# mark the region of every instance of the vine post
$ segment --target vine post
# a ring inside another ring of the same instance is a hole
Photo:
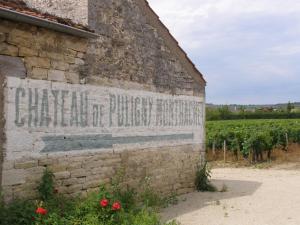
[[[286,145],[286,151],[288,151],[289,145],[288,133],[285,133]]]
[[[216,154],[215,145],[215,141],[214,139],[212,147],[213,157],[214,161],[216,158]]]
[[[227,149],[226,145],[226,141],[225,139],[223,144],[224,156],[224,163],[226,163],[226,153]]]

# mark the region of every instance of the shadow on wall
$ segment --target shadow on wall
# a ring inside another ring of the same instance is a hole
[[[162,215],[164,221],[168,221],[180,216],[200,209],[207,206],[214,205],[218,204],[218,201],[222,200],[227,199],[237,198],[245,196],[249,196],[253,194],[257,191],[262,184],[263,183],[251,181],[229,180],[221,180],[213,179],[212,182],[220,191],[225,184],[229,191],[223,192],[196,192],[185,195],[179,198],[188,200],[186,201],[182,201],[178,204],[163,210]]]

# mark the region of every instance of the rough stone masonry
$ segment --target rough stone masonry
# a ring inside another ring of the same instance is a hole
[[[145,5],[140,1],[114,0],[113,4],[109,1],[78,1],[68,5],[71,20],[77,6],[83,7],[79,18],[85,18],[87,23],[100,35],[96,40],[89,40],[22,23],[0,19],[0,50],[1,100],[1,131],[2,170],[1,186],[6,201],[18,198],[35,198],[37,194],[37,186],[46,167],[52,170],[55,174],[56,185],[60,193],[73,196],[86,194],[97,189],[101,183],[108,183],[120,169],[124,170],[124,187],[136,187],[146,177],[150,177],[152,187],[165,195],[175,191],[179,194],[193,191],[196,166],[204,152],[205,81],[198,74],[174,41]],[[48,1],[26,1],[36,7],[47,6]],[[57,1],[52,1],[58,15],[65,8]]]

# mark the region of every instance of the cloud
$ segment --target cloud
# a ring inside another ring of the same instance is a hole
[[[223,103],[274,103],[280,101],[300,101],[299,87],[300,83],[300,67],[299,63],[300,55],[300,1],[290,0],[176,0],[169,1],[164,0],[149,0],[150,4],[158,14],[203,74],[208,82],[207,91],[208,102]],[[283,84],[288,85],[288,91],[277,91],[278,87],[282,87]]]

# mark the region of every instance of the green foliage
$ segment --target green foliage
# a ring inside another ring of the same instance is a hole
[[[206,110],[206,119],[207,121],[228,120],[232,120],[253,119],[295,119],[300,118],[300,113],[298,110],[294,110],[294,108],[292,104],[287,106],[287,109],[275,111],[271,111],[255,110],[254,112],[250,111],[245,111],[245,108],[241,107],[240,106],[239,111],[235,112],[230,111],[228,106],[223,106],[220,108],[215,108],[207,107]]]
[[[0,209],[1,207],[0,218],[0,225],[29,225],[33,223],[33,219],[35,215],[34,210],[35,212],[35,206],[33,202],[31,201],[21,201],[19,200],[14,202],[8,206],[5,206],[3,202],[1,204]]]
[[[47,168],[44,172],[41,182],[38,188],[39,193],[42,200],[44,201],[52,199],[54,194],[54,174],[50,171]]]
[[[67,198],[53,192],[54,188],[52,171],[46,170],[43,176],[39,187],[40,197],[40,201],[16,201],[8,205],[0,201],[0,225],[89,225],[113,225],[117,224],[122,225],[179,225],[174,221],[167,223],[162,223],[157,213],[157,206],[162,204],[163,199],[150,188],[150,178],[145,186],[145,192],[139,195],[132,189],[122,190],[123,172],[113,179],[110,185],[100,187],[98,192],[89,194],[86,198]],[[47,210],[47,215],[41,215],[36,213],[37,207],[42,207]],[[113,206],[115,202],[120,202],[121,208],[114,211]],[[173,196],[168,199],[168,204],[176,198]],[[108,203],[104,206],[100,201],[105,199]]]
[[[212,149],[214,144],[216,149],[222,149],[224,141],[226,141],[228,150],[234,152],[236,155],[239,151],[245,158],[249,157],[250,153],[253,153],[253,158],[251,159],[255,161],[259,160],[263,160],[263,152],[267,152],[270,159],[271,155],[271,150],[277,147],[286,148],[288,143],[300,143],[300,120],[234,120],[230,121],[210,121],[206,123],[206,141],[208,149]]]
[[[216,187],[215,187],[211,184],[209,179],[211,178],[211,172],[207,164],[207,162],[204,162],[206,163],[202,166],[199,166],[196,173],[195,185],[197,190],[203,192],[207,191],[210,192],[214,192],[216,191]]]

